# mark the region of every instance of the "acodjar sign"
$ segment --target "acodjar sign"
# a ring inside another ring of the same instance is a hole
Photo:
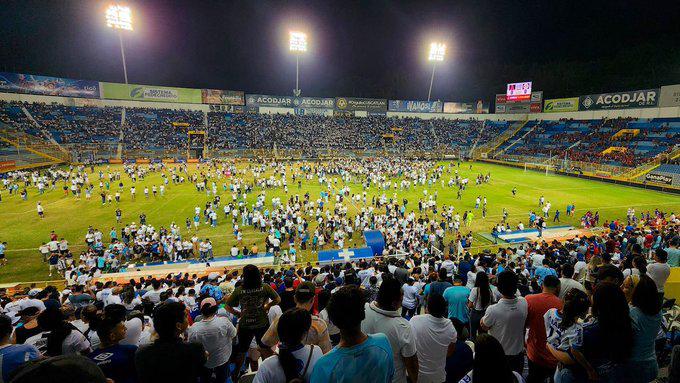
[[[588,95],[579,97],[579,110],[598,110],[615,109],[638,108],[657,107],[659,99],[659,89],[648,89],[626,92],[620,92]]]

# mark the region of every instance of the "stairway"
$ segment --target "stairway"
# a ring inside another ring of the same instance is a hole
[[[60,145],[54,138],[48,130],[43,128],[26,108],[22,106],[21,109],[24,114],[35,127],[39,129],[41,133],[48,141],[54,145],[67,156],[70,156],[67,150]]]
[[[527,131],[520,137],[515,140],[509,145],[505,147],[501,150],[493,155],[494,159],[497,156],[502,154],[522,140],[538,126],[540,125],[540,123],[536,123],[538,124],[535,124]],[[515,133],[519,132],[521,129],[525,127],[528,122],[528,120],[522,124],[520,128],[515,131]],[[508,139],[512,137],[513,136],[509,137],[508,138]],[[514,137],[514,132],[513,135]]]
[[[515,129],[511,124],[508,129],[498,136],[496,140],[491,141],[480,147],[479,152],[484,154],[488,157],[504,143],[512,137],[524,127],[529,120],[514,123],[518,125]]]
[[[661,157],[653,160],[632,169],[624,172],[619,175],[619,177],[629,180],[634,180],[650,172],[655,169],[661,165]],[[675,147],[668,157],[672,160],[677,159],[680,155],[680,145],[676,145]]]
[[[486,120],[484,120],[482,124],[482,126],[477,137],[474,142],[471,148],[470,149],[468,156],[471,158],[473,158],[474,150],[475,150],[482,135],[486,125]]]
[[[120,160],[121,159],[122,159],[123,146],[124,134],[124,129],[126,114],[126,110],[123,106],[121,113],[121,120],[120,127],[119,142],[118,144],[116,158]]]
[[[70,154],[59,145],[45,140],[41,138],[17,130],[13,130],[8,126],[3,124],[2,129],[0,129],[0,140],[9,144],[19,149],[22,149],[46,159],[54,163],[66,163],[70,161]]]

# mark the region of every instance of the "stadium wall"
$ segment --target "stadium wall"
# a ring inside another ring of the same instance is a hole
[[[577,120],[592,120],[606,118],[628,117],[643,118],[663,118],[680,117],[680,106],[666,107],[583,111],[571,112],[549,113],[513,114],[462,114],[397,112],[389,111],[385,114],[390,117],[404,117],[427,119],[437,118],[448,119],[467,119],[501,121],[544,120],[572,119]],[[176,109],[202,111],[206,112],[210,111],[210,105],[204,104],[160,102],[121,100],[97,99],[37,95],[17,93],[0,93],[0,100],[20,102],[55,103],[68,106],[98,106],[147,108],[162,109]],[[268,107],[260,107],[259,112],[265,114],[292,114],[296,111],[292,108]],[[369,113],[356,111],[355,115],[363,117]]]
[[[139,101],[91,99],[70,97],[50,96],[37,95],[14,93],[0,93],[0,100],[10,102],[48,103],[47,104],[57,103],[61,105],[69,106],[124,107],[164,109],[175,109],[202,111],[206,112],[209,111],[210,105],[204,104],[172,103],[147,102]]]

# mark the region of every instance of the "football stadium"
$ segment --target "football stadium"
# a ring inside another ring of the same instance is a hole
[[[307,4],[131,1],[127,3],[7,1],[0,36],[0,382],[509,382],[680,382],[680,232],[680,100],[680,59],[677,3],[665,11],[633,8],[564,10],[562,6],[413,3]],[[577,44],[584,32],[563,29],[570,21],[588,14],[595,31],[628,27],[647,30],[638,35],[602,36]],[[539,20],[535,31],[513,24],[523,17]],[[557,47],[544,42],[553,33]]]

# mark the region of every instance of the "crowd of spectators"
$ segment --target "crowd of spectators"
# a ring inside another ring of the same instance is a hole
[[[672,267],[680,262],[678,219],[658,211],[638,216],[629,210],[626,219],[606,223],[604,234],[564,241],[541,241],[476,253],[433,255],[415,251],[401,257],[385,256],[332,265],[304,264],[273,268],[248,265],[241,269],[197,275],[182,273],[120,281],[105,281],[83,277],[69,282],[67,288],[29,288],[12,294],[0,289],[0,334],[3,382],[35,382],[41,372],[62,376],[71,373],[69,381],[103,382],[106,377],[116,382],[225,382],[228,375],[235,380],[245,372],[257,382],[417,382],[542,382],[551,377],[558,382],[649,382],[657,378],[666,340],[662,309],[664,286]]]

